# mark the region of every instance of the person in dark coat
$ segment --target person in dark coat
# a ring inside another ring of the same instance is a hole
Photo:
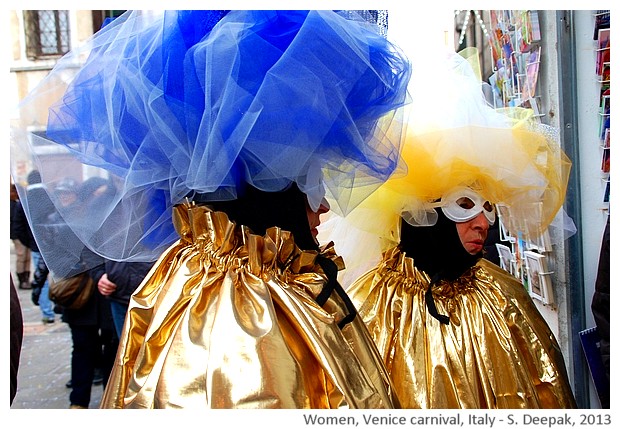
[[[17,392],[17,378],[20,360],[21,350],[23,338],[23,316],[19,299],[11,274],[10,279],[10,341],[10,404],[12,404]]]
[[[47,190],[41,181],[41,176],[38,170],[33,170],[28,174],[27,179],[28,185],[24,192],[28,195],[26,199],[30,204],[37,204],[36,209],[31,209],[23,206],[21,197],[15,209],[15,231],[17,238],[30,248],[34,252],[39,252],[38,244],[35,240],[31,225],[43,225],[47,223],[49,215],[54,211],[54,206],[50,198]]]
[[[43,324],[56,322],[52,302],[47,298],[50,284],[46,281],[49,272],[41,255],[38,244],[34,237],[33,228],[45,228],[49,221],[49,217],[54,210],[54,206],[46,188],[41,182],[41,176],[38,170],[32,170],[27,177],[28,185],[25,191],[27,204],[36,204],[36,207],[23,207],[21,200],[16,203],[14,217],[16,238],[30,249],[35,272],[31,286],[32,291],[31,298],[34,304],[40,307]]]
[[[608,217],[602,240],[599,259],[597,276],[595,283],[595,289],[592,300],[591,309],[593,314],[600,340],[600,350],[605,372],[607,377],[607,383],[609,383],[610,377],[610,221]],[[604,408],[609,408],[609,397],[607,397],[605,403],[600,404]]]
[[[89,408],[92,388],[96,377],[101,377],[104,390],[111,370],[118,346],[118,338],[114,329],[109,301],[102,296],[96,289],[84,306],[78,309],[62,308],[62,315],[61,320],[69,325],[73,344],[71,359],[71,381],[66,385],[72,389],[69,396],[70,402],[70,408],[78,409]],[[89,179],[76,188],[76,199],[66,210],[79,210],[92,201],[101,185],[99,181]],[[51,219],[50,224],[56,228],[54,235],[60,237],[72,234],[72,230],[60,219]],[[96,285],[102,275],[101,264],[88,271]],[[85,263],[92,258],[100,258],[92,252],[85,250],[80,259],[80,263]],[[58,252],[64,251],[59,247]]]
[[[114,329],[109,301],[95,289],[88,302],[82,308],[75,310],[63,308],[62,321],[68,324],[70,328],[73,345],[71,360],[71,379],[70,408],[89,408],[92,388],[97,370],[100,370],[103,381],[103,389],[105,389],[118,346],[118,338]],[[98,281],[98,274],[95,270],[91,270],[90,274],[94,281]]]
[[[19,228],[27,227],[27,222],[20,222],[18,225],[17,219],[20,214],[17,211],[18,204],[21,207],[17,190],[15,183],[10,183],[10,238],[13,243],[16,256],[15,267],[15,273],[17,277],[17,286],[20,289],[30,289],[31,255],[31,251],[26,242],[22,242],[19,237],[25,235],[23,231],[19,231]]]
[[[112,316],[117,335],[120,339],[131,295],[137,288],[153,266],[155,262],[123,262],[107,260],[104,265],[96,268],[99,278],[98,285],[98,289],[101,294],[109,299]]]
[[[108,299],[116,334],[120,338],[131,295],[140,284],[155,262],[134,262],[105,260],[103,264],[98,265],[90,271],[98,286],[99,292]],[[97,201],[113,199],[117,189],[112,181],[92,176],[81,185],[81,194],[86,195],[91,195],[93,199],[85,200],[85,204],[97,204]]]

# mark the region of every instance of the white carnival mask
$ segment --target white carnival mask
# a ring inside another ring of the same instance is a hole
[[[459,187],[442,197],[440,201],[433,204],[433,207],[440,207],[447,218],[455,222],[466,222],[476,217],[483,212],[490,226],[494,224],[496,216],[494,205],[488,201],[486,201],[475,191],[470,188],[464,187]]]

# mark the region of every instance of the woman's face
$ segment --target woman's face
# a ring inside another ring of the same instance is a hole
[[[320,215],[328,212],[330,208],[328,203],[325,201],[323,201],[316,212],[311,209],[306,201],[306,212],[309,224],[313,238],[317,241],[318,232],[317,228],[320,224]]]
[[[456,226],[459,237],[462,244],[465,249],[469,254],[474,255],[482,251],[486,240],[489,227],[489,223],[484,215],[481,211],[477,216],[470,220],[465,222],[457,222]]]

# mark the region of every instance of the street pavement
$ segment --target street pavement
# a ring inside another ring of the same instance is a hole
[[[66,409],[70,407],[69,396],[71,390],[64,385],[71,379],[71,358],[72,344],[70,330],[67,324],[60,321],[60,315],[56,315],[56,323],[44,325],[39,307],[34,305],[31,300],[31,290],[17,289],[22,309],[22,314],[24,321],[24,332],[17,383],[18,390],[10,409]],[[92,385],[90,408],[98,408],[103,392],[102,384],[98,386]],[[14,283],[16,279],[14,271],[15,259],[13,246],[11,242],[11,260],[10,265]]]

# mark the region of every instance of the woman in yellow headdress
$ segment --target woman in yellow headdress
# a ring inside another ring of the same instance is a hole
[[[330,219],[320,234],[330,234],[349,268],[359,271],[362,253],[374,248],[384,251],[374,266],[346,288],[377,344],[402,405],[406,408],[570,408],[575,406],[562,354],[555,337],[523,286],[515,277],[483,258],[482,251],[488,228],[496,219],[496,206],[504,207],[503,220],[511,231],[519,231],[525,239],[536,237],[548,227],[560,209],[564,199],[570,163],[554,140],[552,130],[536,122],[530,111],[523,109],[495,110],[486,104],[478,78],[469,63],[461,56],[453,53],[427,64],[431,67],[414,67],[410,89],[413,101],[402,152],[409,172],[389,180],[344,220]],[[430,92],[426,88],[425,69],[436,83]],[[363,246],[354,241],[361,236],[367,240]]]

